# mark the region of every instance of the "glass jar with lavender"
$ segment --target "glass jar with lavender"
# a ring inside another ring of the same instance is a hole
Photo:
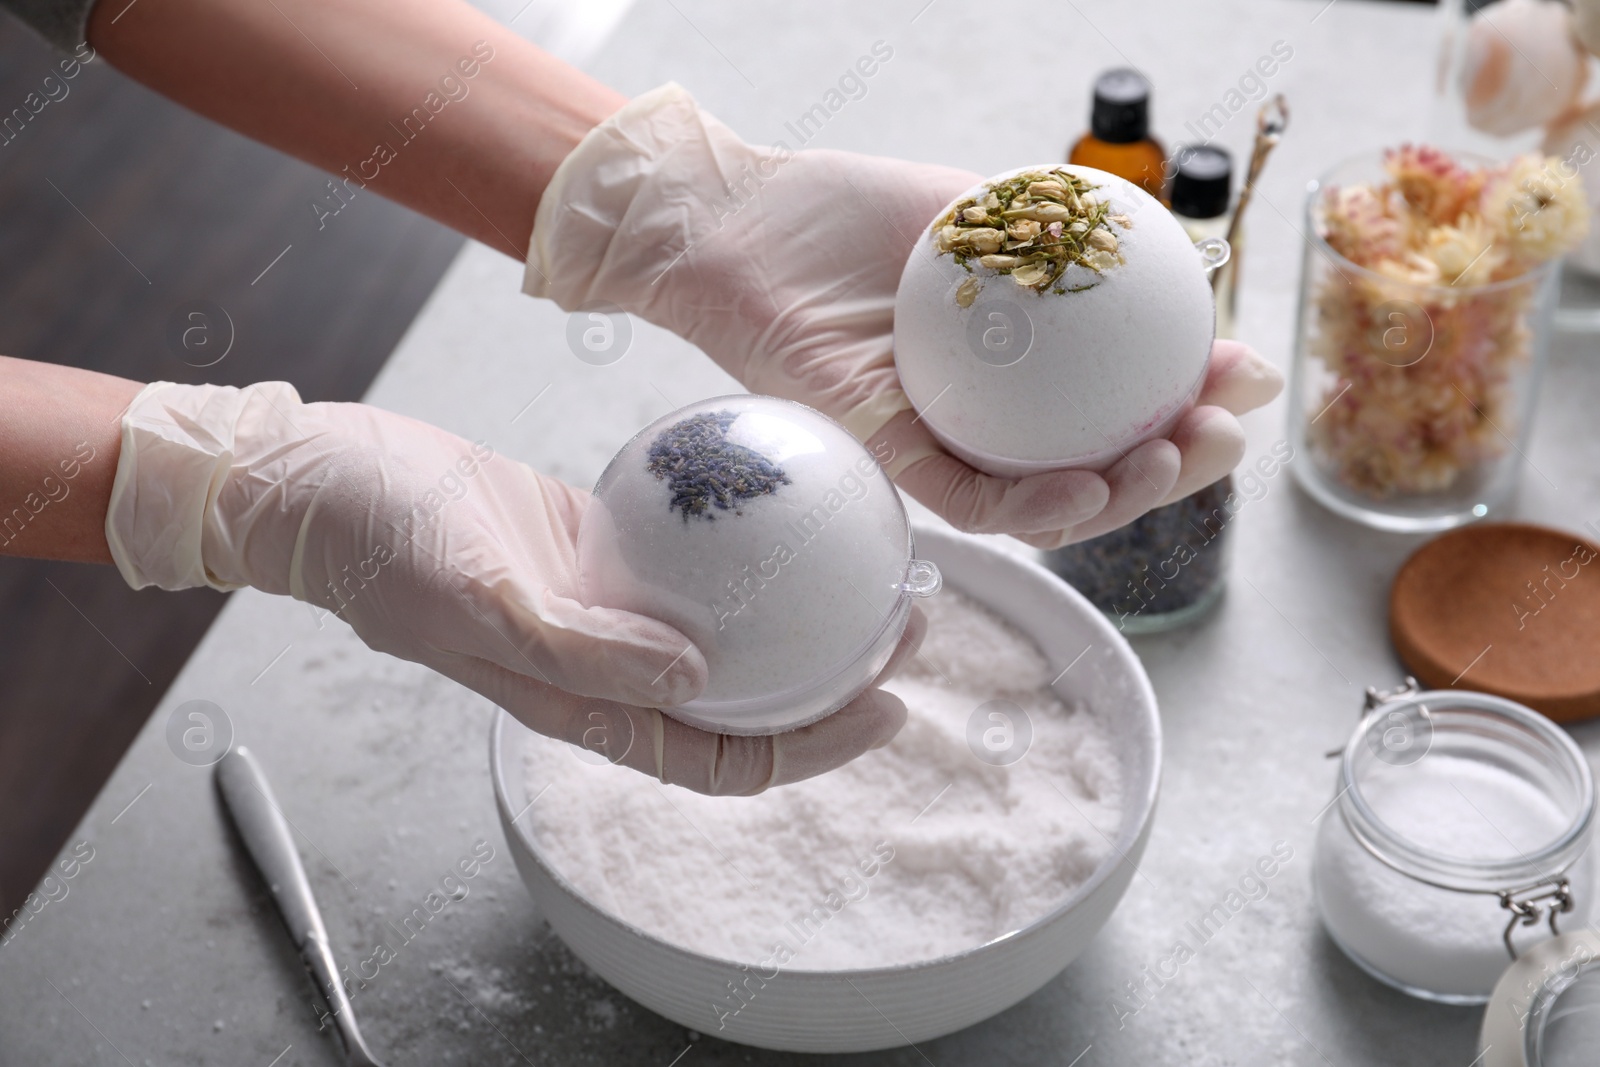
[[[1123,527],[1102,536],[1043,553],[1045,565],[1079,591],[1127,635],[1169,631],[1204,616],[1220,599],[1225,587],[1231,524],[1236,509],[1227,506],[1234,489],[1231,475],[1173,504],[1152,510]]]

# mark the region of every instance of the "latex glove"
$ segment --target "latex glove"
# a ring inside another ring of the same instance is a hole
[[[105,528],[113,557],[131,587],[253,587],[317,605],[344,619],[371,648],[429,666],[497,703],[530,727],[701,793],[747,793],[821,773],[890,738],[904,721],[905,707],[892,695],[872,689],[844,709],[809,727],[773,738],[731,738],[684,726],[653,709],[693,699],[706,685],[705,660],[680,632],[664,624],[630,613],[581,605],[574,543],[590,495],[426,424],[360,404],[303,404],[290,385],[270,382],[244,389],[153,383],[139,394],[123,417],[121,451]],[[895,663],[920,639],[921,622],[909,630]]]
[[[1015,534],[1043,548],[1098,535],[1217,480],[1243,457],[1244,437],[1235,415],[1270,401],[1282,386],[1280,373],[1243,345],[1220,341],[1197,406],[1169,437],[1134,449],[1106,473],[1056,472],[1015,480],[986,476],[946,453],[916,417],[898,382],[892,350],[893,303],[902,270],[920,232],[947,203],[981,178],[969,172],[835,151],[752,147],[698,107],[684,89],[669,83],[634,100],[589,134],[558,168],[537,210],[523,289],[573,310],[611,303],[690,339],[750,390],[800,401],[831,415],[889,460],[884,466],[900,487],[965,531]]]

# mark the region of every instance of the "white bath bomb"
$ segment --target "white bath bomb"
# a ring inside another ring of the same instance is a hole
[[[1469,23],[1459,86],[1470,126],[1495,136],[1510,136],[1552,121],[1575,103],[1587,78],[1587,57],[1574,34],[1571,10],[1558,0],[1502,0],[1479,9]]]
[[[1093,168],[1053,164],[1024,168],[988,179],[951,203],[919,238],[902,274],[895,306],[894,349],[902,387],[930,430],[950,452],[985,472],[1009,478],[1067,468],[1105,470],[1131,447],[1169,432],[1192,405],[1206,372],[1215,325],[1214,302],[1203,257],[1167,208],[1130,182]],[[1047,185],[1028,195],[1039,180],[1077,187],[1071,197],[1053,197]],[[1033,228],[1025,222],[1040,222],[1041,234],[1020,245]],[[1040,262],[1010,266],[1007,255]],[[1009,227],[993,252],[999,225]]]
[[[1549,171],[1553,180],[1582,181],[1585,198],[1592,211],[1600,215],[1600,169],[1595,164],[1600,155],[1600,102],[1571,114],[1550,128],[1541,150],[1547,155],[1557,157]],[[1591,225],[1587,236],[1567,258],[1567,262],[1590,275],[1600,276],[1600,226]]]
[[[902,634],[910,612],[909,597],[937,591],[937,569],[913,563],[911,526],[897,491],[868,451],[837,423],[803,405],[762,396],[724,396],[679,409],[645,428],[618,452],[601,476],[579,530],[578,559],[585,604],[626,610],[674,625],[704,654],[710,679],[700,698],[664,712],[697,727],[728,733],[771,734],[825,717],[859,694],[879,674]]]

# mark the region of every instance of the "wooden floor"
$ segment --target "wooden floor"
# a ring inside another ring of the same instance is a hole
[[[326,181],[317,171],[244,140],[153,95],[95,59],[0,149],[0,354],[92,368],[136,379],[236,384],[288,379],[308,401],[359,398],[459,247],[460,239],[440,226],[367,193],[319,230],[309,203]],[[34,885],[225,601],[210,591],[132,593],[112,568],[0,559],[0,916],[10,915]],[[58,56],[17,24],[0,14],[0,116],[9,115],[55,71]],[[202,300],[223,310],[206,337],[191,332],[189,349],[168,336]]]

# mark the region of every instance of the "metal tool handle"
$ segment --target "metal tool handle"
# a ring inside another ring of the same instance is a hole
[[[332,952],[324,924],[287,823],[280,810],[269,783],[254,756],[245,747],[237,747],[217,763],[215,775],[219,792],[250,856],[266,882],[281,917],[329,1009],[348,1053],[367,1054]]]

